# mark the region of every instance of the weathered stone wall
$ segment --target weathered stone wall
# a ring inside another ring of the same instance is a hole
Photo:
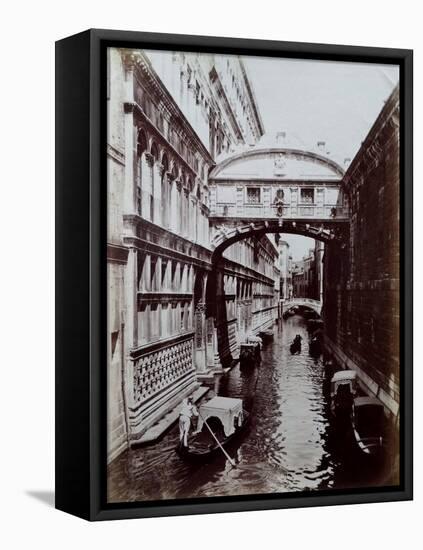
[[[324,264],[325,268],[324,318],[328,345],[346,367],[356,369],[367,392],[376,395],[394,416],[398,414],[399,398],[399,291],[400,259],[399,211],[400,203],[399,138],[399,96],[397,88],[388,100],[344,177],[343,187],[349,199],[351,216],[350,234],[345,246],[331,245],[326,248]]]

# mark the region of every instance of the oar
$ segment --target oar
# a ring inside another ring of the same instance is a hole
[[[234,469],[236,467],[236,463],[231,458],[225,450],[214,433],[210,427],[207,422],[202,416],[198,410],[198,413],[203,422],[206,426],[210,432],[212,436],[226,457]]]

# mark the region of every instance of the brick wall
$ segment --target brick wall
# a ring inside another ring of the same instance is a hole
[[[400,269],[399,230],[399,186],[400,182],[399,163],[399,96],[397,88],[388,100],[344,177],[343,186],[349,198],[351,215],[350,234],[343,247],[338,245],[328,246],[325,255],[324,275],[325,279],[324,312],[327,336],[330,345],[346,365],[358,369],[368,393],[374,393],[382,400],[391,413],[397,415],[399,399],[399,273]]]

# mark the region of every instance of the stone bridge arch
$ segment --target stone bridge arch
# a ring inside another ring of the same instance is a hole
[[[284,313],[290,309],[295,306],[305,307],[311,309],[320,316],[322,311],[322,303],[321,301],[308,298],[292,298],[283,302],[282,307],[282,313]]]
[[[241,240],[255,237],[259,238],[268,233],[287,233],[304,235],[323,242],[329,246],[338,247],[343,250],[346,246],[348,233],[345,224],[333,224],[329,229],[322,226],[316,227],[307,223],[281,224],[280,220],[274,220],[240,225],[230,229],[226,228],[216,235],[212,243],[212,269],[207,278],[206,293],[206,321],[208,329],[208,339],[213,339],[214,357],[214,363],[223,367],[228,367],[233,362],[233,358],[229,351],[229,336],[227,330],[227,317],[224,280],[225,270],[225,259],[223,255],[224,251],[233,244]],[[304,305],[321,313],[321,304],[316,302],[312,304],[304,303]]]

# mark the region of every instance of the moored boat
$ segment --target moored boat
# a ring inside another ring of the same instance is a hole
[[[256,341],[257,342],[246,342],[241,344],[240,349],[240,354],[239,358],[241,367],[253,367],[261,362],[261,355],[260,351],[261,347],[260,342]]]
[[[205,462],[212,459],[221,452],[244,432],[248,425],[250,416],[248,412],[243,408],[243,403],[241,399],[216,396],[209,401],[201,405],[198,411],[199,415],[197,429],[192,435],[189,440],[189,447],[179,445],[176,450],[181,458],[193,461]]]
[[[301,353],[301,342],[292,342],[290,346],[290,352],[292,355]]]
[[[320,340],[317,336],[313,336],[310,340],[309,345],[309,354],[313,357],[319,357],[322,352],[322,348],[321,345]]]
[[[358,397],[354,399],[352,414],[352,423],[354,436],[360,456],[369,459],[376,459],[381,457],[384,446],[384,436],[383,432],[384,414],[384,408],[382,403],[375,397]]]
[[[292,355],[301,353],[302,345],[301,347],[302,338],[301,336],[297,334],[290,346],[290,352]]]
[[[264,340],[262,341],[268,341],[273,339],[274,335],[274,333],[272,329],[267,329],[269,330],[265,330],[259,333],[260,337]]]
[[[331,380],[330,405],[332,414],[336,416],[343,416],[347,415],[349,417],[354,399],[357,393],[357,373],[353,370],[343,370],[335,372]]]

